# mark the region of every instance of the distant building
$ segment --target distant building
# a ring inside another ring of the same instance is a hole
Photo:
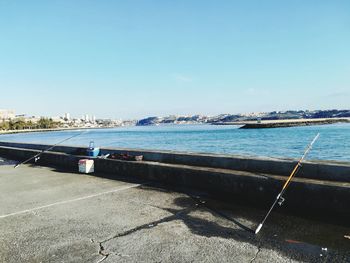
[[[12,119],[16,117],[15,112],[14,110],[2,109],[0,109],[0,119]]]
[[[70,113],[65,113],[65,117],[64,118],[68,121],[70,121]]]
[[[64,121],[61,117],[57,116],[54,116],[49,118],[51,119],[55,122],[64,123]]]

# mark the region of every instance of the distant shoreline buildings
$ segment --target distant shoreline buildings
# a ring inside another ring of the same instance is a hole
[[[5,118],[5,120],[12,119],[16,117],[15,112],[14,110],[4,109],[0,109],[0,120],[4,120]]]
[[[143,119],[137,120],[105,119],[96,118],[94,114],[85,114],[80,118],[76,118],[67,112],[62,115],[63,116],[53,117],[32,116],[24,114],[16,115],[15,110],[5,109],[0,109],[0,130],[36,129],[37,127],[58,128],[104,128],[126,126],[141,126],[167,124],[228,124],[238,122],[252,121],[306,119],[333,118],[350,118],[350,110],[318,110],[312,111],[306,110],[292,111],[294,110],[286,111],[260,112],[237,114],[222,114],[214,116],[197,115],[181,116],[172,115],[165,117],[148,117]]]
[[[306,110],[302,110],[296,111],[290,110],[288,111],[257,112],[252,113],[234,114],[222,114],[214,116],[192,115],[194,116],[176,116],[172,115],[165,117],[150,117],[138,120],[136,125],[141,126],[153,125],[168,124],[205,124],[203,123],[212,124],[221,124],[239,122],[249,121],[280,120],[303,119],[335,118],[350,118],[350,110],[318,110],[312,111]]]
[[[136,121],[131,120],[111,119],[97,119],[94,114],[85,114],[80,118],[76,118],[72,117],[70,113],[65,113],[61,116],[54,117],[54,116],[49,117],[37,116],[33,116],[25,114],[21,114],[17,115],[14,110],[2,109],[0,112],[0,130],[9,130],[30,129],[45,128],[105,128],[114,127],[135,125]]]

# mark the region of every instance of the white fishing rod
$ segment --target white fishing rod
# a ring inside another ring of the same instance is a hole
[[[75,137],[77,137],[83,134],[88,132],[88,130],[86,130],[82,132],[69,137],[53,145],[37,154],[22,162],[15,165],[14,168],[16,168],[21,165],[26,163],[34,159],[35,163],[36,162],[40,159],[40,155],[52,149],[58,145]]]
[[[300,159],[287,180],[283,186],[282,190],[281,191],[277,196],[269,211],[267,213],[262,221],[258,226],[255,231],[255,234],[257,234],[261,229],[263,225],[266,220],[277,203],[281,206],[284,201],[283,195],[290,183],[293,177],[294,177],[301,167],[301,164],[304,160],[309,152],[312,148],[313,144],[315,143],[318,138],[320,134],[318,133],[306,149],[304,153]]]

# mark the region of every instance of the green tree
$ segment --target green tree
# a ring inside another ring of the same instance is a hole
[[[18,119],[14,120],[10,120],[9,125],[11,130],[20,130],[25,128],[26,123],[24,119]]]
[[[7,121],[2,121],[0,124],[0,130],[9,130],[10,128],[9,122]]]
[[[41,118],[38,122],[38,128],[44,129],[51,128],[55,128],[59,126],[58,123],[54,122],[51,118]]]

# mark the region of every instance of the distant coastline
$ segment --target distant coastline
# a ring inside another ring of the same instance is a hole
[[[198,125],[202,124],[219,125],[231,125],[244,126],[240,128],[270,128],[333,124],[339,122],[350,123],[350,110],[318,110],[312,111],[304,110],[290,110],[288,111],[258,112],[239,114],[222,114],[214,116],[199,115],[185,116],[172,115],[164,117],[149,117],[138,120],[116,121],[104,119],[92,120],[86,119],[73,119],[70,121],[66,118],[61,117],[57,120],[53,118],[43,117],[34,119],[32,118],[17,117],[6,119],[0,119],[0,135],[5,134],[14,134],[36,132],[46,132],[72,130],[97,129],[111,128],[125,126],[147,126],[170,125]]]
[[[116,128],[114,127],[71,127],[67,128],[56,128],[38,129],[31,129],[13,130],[8,130],[0,131],[0,135],[11,134],[25,133],[44,132],[63,131],[76,130],[80,130],[97,129],[101,129]]]
[[[243,126],[239,129],[250,129],[273,128],[290,127],[303,126],[320,125],[324,125],[338,123],[350,123],[350,118],[319,118],[317,119],[292,119],[270,120],[261,120],[260,123],[255,120],[253,121],[240,121],[226,122],[204,123],[168,123],[168,125],[182,125],[187,124],[198,125],[202,124],[219,125],[228,125]],[[115,127],[74,127],[37,129],[6,130],[0,130],[0,135],[29,133],[42,132],[68,131],[80,130],[99,129],[107,129],[119,127],[117,126]],[[157,126],[160,124],[152,125],[153,126]]]
[[[214,116],[199,115],[183,116],[172,115],[164,117],[148,117],[137,121],[136,126],[143,126],[167,124],[202,124],[225,125],[243,125],[250,122],[255,123],[259,120],[264,121],[283,122],[289,120],[291,121],[296,120],[311,120],[316,119],[320,120],[329,119],[337,119],[350,118],[350,110],[318,110],[312,111],[304,110],[291,110],[287,111],[259,112],[246,113],[244,114],[222,114]]]

